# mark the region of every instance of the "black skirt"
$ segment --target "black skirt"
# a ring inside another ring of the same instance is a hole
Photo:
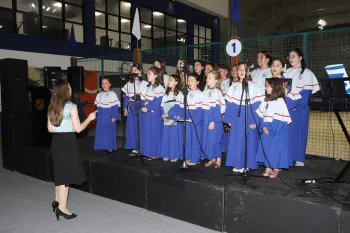
[[[76,139],[76,135],[73,131],[68,133],[54,133],[53,136],[51,148],[53,164],[55,186],[64,185],[68,186],[70,184],[81,185],[85,180],[86,182],[86,177],[82,159],[81,158],[79,150]]]

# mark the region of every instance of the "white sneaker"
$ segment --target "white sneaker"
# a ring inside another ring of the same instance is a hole
[[[136,153],[135,154],[139,152],[137,150],[133,150],[132,153]]]
[[[295,166],[299,167],[303,167],[304,166],[304,162],[296,161],[295,164]]]
[[[244,171],[244,168],[239,169],[235,168],[234,167],[232,171],[234,172],[241,173],[245,172]],[[248,168],[247,171],[249,170]]]

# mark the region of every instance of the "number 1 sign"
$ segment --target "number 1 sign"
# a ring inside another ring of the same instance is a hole
[[[239,55],[242,49],[242,45],[240,41],[236,39],[233,39],[229,41],[226,46],[226,51],[229,56],[233,57]]]

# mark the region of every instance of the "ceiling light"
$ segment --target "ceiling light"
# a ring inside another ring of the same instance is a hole
[[[29,6],[35,8],[35,4],[33,3],[28,4]]]
[[[319,26],[323,27],[327,25],[327,22],[325,20],[321,19],[318,21]]]
[[[95,12],[95,16],[98,16],[102,14],[103,13],[97,12]]]
[[[47,28],[48,26],[43,25],[42,28]]]
[[[62,3],[54,3],[53,6],[60,7],[62,7]]]
[[[125,19],[121,19],[121,22],[124,23],[129,22],[129,20]]]
[[[153,15],[158,16],[160,16],[164,14],[160,12],[159,12],[153,12]]]
[[[131,3],[125,2],[123,5],[127,7],[131,7]]]
[[[43,9],[45,9],[45,6],[42,6]]]
[[[0,25],[0,30],[3,26],[4,25]]]
[[[178,19],[177,22],[181,23],[186,22],[186,21],[182,19]]]
[[[48,11],[52,8],[49,7],[47,7],[46,11]]]
[[[57,12],[57,9],[54,9],[53,12],[54,14],[56,10]]]
[[[151,28],[153,26],[149,25],[145,25],[142,27],[147,28]]]

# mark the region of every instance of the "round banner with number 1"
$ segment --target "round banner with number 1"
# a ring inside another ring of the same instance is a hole
[[[229,41],[226,46],[226,51],[229,56],[233,57],[239,55],[242,49],[242,45],[240,41],[236,39],[233,39]]]

